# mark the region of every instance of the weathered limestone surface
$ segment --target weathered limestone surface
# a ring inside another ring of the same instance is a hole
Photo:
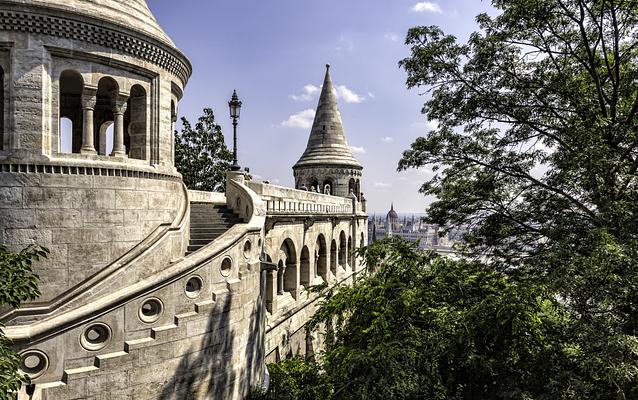
[[[363,268],[353,256],[354,249],[367,243],[367,219],[359,185],[362,167],[348,149],[328,72],[308,147],[295,169],[297,187],[319,181],[315,189],[330,185],[330,195],[255,182],[242,172],[229,172],[225,194],[187,191],[174,165],[173,127],[183,90],[191,72],[191,64],[160,28],[143,0],[9,0],[0,2],[0,112],[0,243],[15,251],[33,243],[48,247],[51,256],[35,265],[42,297],[17,309],[0,309],[0,321],[22,357],[22,370],[30,376],[34,385],[22,388],[19,399],[240,399],[262,382],[266,356],[270,360],[320,350],[321,334],[307,338],[303,327],[314,311],[319,297],[306,289],[325,280],[332,285],[351,282]]]

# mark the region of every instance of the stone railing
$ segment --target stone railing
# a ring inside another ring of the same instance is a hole
[[[353,207],[353,199],[345,198],[289,188],[253,181],[247,181],[246,185],[261,197],[266,205],[266,211],[268,215],[285,214],[352,214],[360,211],[360,207],[356,206]]]

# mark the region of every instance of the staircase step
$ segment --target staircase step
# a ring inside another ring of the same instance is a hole
[[[84,367],[72,369],[68,369],[64,370],[64,372],[62,381],[66,383],[68,383],[68,378],[74,378],[78,376],[85,375],[89,373],[99,369],[98,367],[94,366],[86,366],[88,367]]]
[[[126,352],[130,352],[132,350],[144,347],[150,342],[154,342],[156,340],[152,337],[147,337],[145,338],[137,339],[133,340],[125,341],[125,350]]]

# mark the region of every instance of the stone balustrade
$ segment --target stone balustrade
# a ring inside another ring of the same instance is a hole
[[[357,206],[353,207],[353,200],[348,198],[333,196],[301,190],[293,189],[265,183],[252,181],[247,181],[247,186],[261,197],[266,204],[266,209],[267,215],[290,214],[305,214],[309,215],[322,214],[352,214],[357,212],[361,212],[361,208]]]

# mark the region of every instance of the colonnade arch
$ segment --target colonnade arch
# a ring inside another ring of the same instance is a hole
[[[309,251],[308,246],[303,246],[300,257],[300,284],[306,286],[310,285],[312,281],[313,275],[311,270],[310,261],[310,255]]]
[[[313,230],[304,232],[304,237],[297,237],[292,235],[292,231],[282,232],[274,236],[282,238],[266,248],[265,260],[274,267],[265,274],[267,279],[265,301],[267,310],[271,313],[276,312],[277,304],[288,304],[284,297],[278,298],[280,296],[288,296],[286,292],[290,293],[294,301],[298,299],[303,290],[322,281],[328,283],[334,283],[336,279],[342,279],[344,270],[338,268],[339,264],[347,271],[355,271],[354,250],[360,237],[359,246],[363,245],[364,236],[358,232],[354,236],[348,236],[345,230],[345,225],[340,224],[338,229],[334,228],[328,233]],[[272,253],[276,253],[276,257],[270,257]],[[272,259],[276,261],[272,265]]]
[[[316,274],[321,277],[324,281],[328,282],[328,272],[327,257],[328,259],[326,240],[323,234],[319,234],[317,237],[315,249],[316,255],[315,254],[316,262]]]
[[[339,257],[338,261],[339,265],[345,268],[347,263],[347,250],[346,236],[344,231],[341,231],[340,235],[339,236],[339,253],[338,257]]]
[[[150,104],[146,90],[142,84],[133,84],[128,93],[124,93],[117,80],[110,76],[102,76],[95,87],[87,84],[80,73],[72,69],[66,69],[59,76],[59,108],[58,153],[69,152],[144,159],[149,159],[148,143],[150,137],[148,119]],[[63,117],[71,121],[70,132],[67,124],[62,124]]]
[[[58,152],[65,152],[79,153],[82,146],[83,124],[83,116],[82,97],[84,89],[84,81],[81,75],[77,71],[71,70],[64,70],[59,77],[59,128],[64,130],[64,134],[59,134],[58,147]]]
[[[283,283],[283,290],[291,293],[295,298],[297,287],[297,257],[294,242],[288,237],[283,243],[280,249],[284,256],[284,258],[279,260],[284,262]]]

